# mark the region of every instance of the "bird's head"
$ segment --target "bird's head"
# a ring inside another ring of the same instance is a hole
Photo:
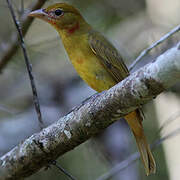
[[[64,29],[70,32],[70,33],[75,31],[75,30],[79,28],[79,24],[85,22],[83,18],[77,9],[70,5],[65,3],[58,3],[56,4],[55,4],[43,9],[39,9],[31,12],[29,15],[30,16],[39,18],[49,23],[53,26],[59,31],[63,29],[64,31]]]

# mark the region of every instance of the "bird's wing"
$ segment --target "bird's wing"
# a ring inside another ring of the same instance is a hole
[[[90,31],[88,37],[89,44],[92,50],[99,58],[99,59],[101,62],[112,76],[115,80],[116,82],[120,82],[121,81],[129,75],[129,72],[120,55],[113,45],[102,35],[98,32],[94,31]]]

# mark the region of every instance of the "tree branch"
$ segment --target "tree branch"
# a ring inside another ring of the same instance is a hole
[[[0,49],[2,49],[2,52],[0,54],[0,72],[2,71],[4,67],[8,64],[11,59],[11,58],[16,52],[18,48],[18,34],[17,32],[13,32],[8,43],[6,42],[2,42],[0,45]],[[41,8],[46,1],[47,0],[38,0],[38,1],[34,3],[28,8],[27,9],[22,15],[20,19],[21,19],[21,24],[23,37],[26,34],[29,28],[33,21],[33,18],[27,18],[27,14],[32,11],[37,9]]]
[[[130,66],[129,69],[129,71],[133,71],[132,70],[136,65],[136,64],[140,62],[140,60],[144,57],[154,48],[169,38],[174,34],[178,32],[179,30],[180,32],[180,25],[177,26],[173,29],[163,36],[157,41],[151,45],[146,49],[144,49],[141,53],[133,62]]]
[[[176,46],[170,49],[156,59],[156,61],[145,66],[125,79],[121,82],[110,89],[92,97],[87,100],[68,114],[60,119],[55,123],[30,137],[2,157],[0,159],[1,170],[0,179],[4,180],[9,179],[18,179],[29,176],[50,162],[79,145],[98,133],[118,119],[126,115],[141,105],[146,103],[154,98],[166,89],[170,87],[180,80],[180,41]]]

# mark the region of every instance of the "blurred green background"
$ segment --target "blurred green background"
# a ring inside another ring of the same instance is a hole
[[[44,7],[56,2],[67,2],[72,4],[79,9],[87,21],[97,30],[101,32],[110,39],[124,57],[125,63],[129,66],[138,54],[149,45],[180,23],[180,15],[179,11],[180,5],[180,0],[141,0],[137,1],[131,0],[89,0],[63,1],[47,0]],[[42,21],[36,19],[30,27],[25,37],[28,52],[32,65],[38,91],[44,121],[47,126],[68,112],[75,106],[79,104],[95,92],[82,81],[76,73],[69,60],[58,35],[52,27]],[[32,96],[30,84],[21,50],[19,48],[8,64],[2,71],[0,77],[0,155],[3,155],[20,142],[34,133],[39,131],[37,119],[32,100]],[[81,145],[58,159],[59,164],[79,180],[94,180],[128,157],[137,150],[134,139],[128,127],[125,122],[122,120],[113,125],[96,137]],[[179,137],[176,136],[157,148],[154,152],[155,159],[157,164],[157,173],[148,177],[145,174],[144,169],[140,160],[124,169],[110,179],[133,180],[161,180],[159,179],[170,180],[180,178],[179,172],[180,164],[180,157],[178,151],[180,147],[179,143]],[[155,100],[149,103],[143,107],[145,115],[144,125],[146,134],[150,144],[154,141],[179,127],[178,119],[166,127],[159,134],[158,130],[165,121],[175,113],[179,112],[180,103],[179,98],[179,84],[161,95]],[[0,61],[6,50],[13,40],[14,34],[16,31],[5,0],[0,0]],[[134,70],[153,60],[157,56],[172,46],[179,40],[180,34],[178,33],[156,48],[137,65]],[[41,171],[27,178],[28,180],[68,179],[67,177],[58,171],[54,166],[47,170],[42,169]],[[14,9],[15,7],[17,17],[20,17],[34,1],[12,0]]]

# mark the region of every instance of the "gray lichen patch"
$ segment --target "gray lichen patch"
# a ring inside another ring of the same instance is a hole
[[[64,133],[69,140],[71,137],[71,132],[67,130],[64,130]]]
[[[84,125],[87,127],[91,127],[91,123],[89,121]]]

